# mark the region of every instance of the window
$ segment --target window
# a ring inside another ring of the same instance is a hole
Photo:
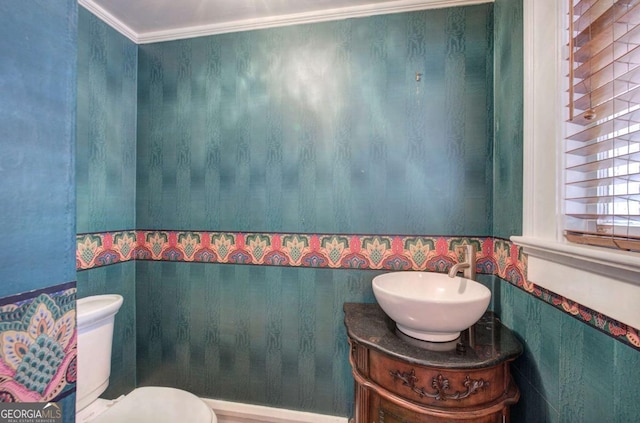
[[[640,0],[569,0],[570,10],[567,15],[569,20],[568,103],[569,126],[566,141],[565,199],[565,236],[572,242],[636,251],[640,251]]]
[[[637,310],[637,304],[640,300],[640,254],[567,242],[564,237],[564,138],[565,113],[567,102],[563,97],[567,54],[566,40],[568,0],[561,3],[556,0],[524,0],[524,80],[523,235],[511,237],[515,243],[521,246],[528,257],[528,279],[533,283],[636,328],[640,328],[640,314]]]

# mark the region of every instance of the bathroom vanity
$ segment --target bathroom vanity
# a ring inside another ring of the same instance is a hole
[[[445,343],[431,343],[411,338],[397,331],[395,324],[376,304],[344,303],[346,325],[350,347],[350,361],[355,382],[355,416],[352,423],[429,423],[452,422],[498,423],[509,422],[509,406],[517,402],[520,394],[510,372],[510,363],[522,353],[522,346],[510,330],[503,326],[492,312],[486,312],[474,326],[461,334],[459,339]]]

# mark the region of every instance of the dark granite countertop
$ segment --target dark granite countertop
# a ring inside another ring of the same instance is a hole
[[[522,345],[508,328],[504,327],[493,312],[487,311],[483,316],[470,330],[464,331],[458,340],[447,343],[433,343],[417,340],[397,332],[395,324],[382,310],[377,304],[353,303],[345,303],[344,307],[346,328],[349,336],[354,340],[371,348],[393,357],[417,364],[433,367],[456,369],[472,369],[491,367],[504,361],[514,359],[523,352]]]

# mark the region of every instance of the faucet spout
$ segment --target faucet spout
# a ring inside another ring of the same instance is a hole
[[[464,249],[463,257],[463,261],[460,262],[451,267],[448,273],[448,277],[454,278],[458,273],[462,271],[464,277],[468,279],[475,280],[476,272],[476,249],[474,245],[468,245],[470,244],[460,247]]]
[[[470,267],[469,263],[458,263],[451,267],[451,268],[448,273],[449,277],[453,278],[460,272]]]

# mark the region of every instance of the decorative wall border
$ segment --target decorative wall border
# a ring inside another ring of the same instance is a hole
[[[527,281],[526,276],[527,258],[522,249],[508,240],[491,237],[461,237],[402,235],[366,235],[232,232],[141,230],[120,231],[77,235],[76,263],[79,271],[131,260],[193,262],[345,269],[380,270],[398,271],[403,270],[446,272],[462,258],[459,247],[466,244],[476,244],[477,273],[494,275],[520,288],[539,299],[640,351],[640,339],[638,330]]]
[[[68,283],[0,299],[0,402],[56,402],[76,391],[77,372],[76,282]]]
[[[504,259],[509,253],[505,251],[497,252],[502,266],[494,260],[494,239],[483,237],[441,237],[425,236],[314,234],[276,233],[244,233],[177,231],[123,231],[103,233],[83,234],[77,236],[77,270],[83,270],[130,260],[176,261],[305,267],[386,270],[421,270],[445,272],[461,258],[457,247],[469,243],[476,244],[478,266],[482,273],[506,272],[509,263]]]

